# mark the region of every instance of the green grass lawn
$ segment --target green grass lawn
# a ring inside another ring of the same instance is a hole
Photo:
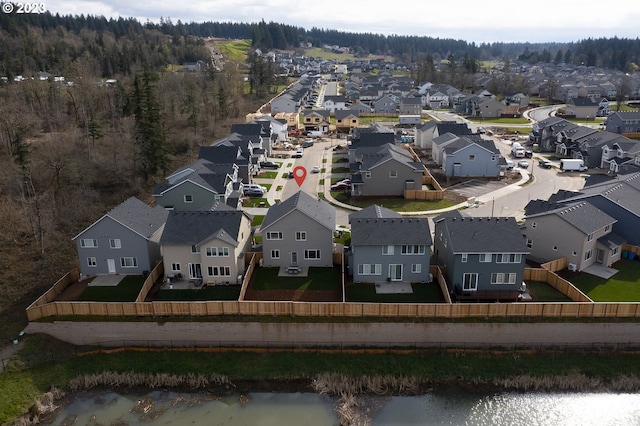
[[[80,301],[111,302],[134,302],[141,290],[144,283],[145,279],[142,275],[131,275],[123,278],[121,282],[116,286],[88,286],[78,299]]]
[[[525,118],[490,118],[470,117],[466,117],[469,121],[477,123],[485,123],[488,125],[492,123],[503,124],[528,124],[531,122]]]
[[[614,276],[607,280],[585,273],[581,273],[569,279],[572,283],[595,302],[640,302],[640,261],[634,260],[623,259],[613,264],[613,268],[619,270]]]
[[[278,172],[276,171],[261,171],[256,177],[256,178],[269,179],[274,179],[278,176]],[[264,186],[267,184],[260,184]]]
[[[349,173],[350,171],[349,167],[333,167],[331,170],[332,173]]]
[[[265,207],[269,207],[270,205],[267,199],[265,198],[250,198],[245,202],[244,206],[249,207]],[[265,203],[263,204],[265,205],[261,206],[260,203]]]
[[[332,291],[340,288],[340,282],[339,271],[335,268],[309,268],[309,272],[307,277],[298,276],[286,277],[278,277],[279,268],[263,268],[255,268],[254,276],[252,280],[252,288],[256,290],[317,290]]]
[[[352,284],[347,287],[347,301],[352,302],[392,303],[440,303],[445,301],[439,287],[436,283],[412,283],[413,294],[376,294],[374,284],[370,283],[364,284]]]
[[[375,204],[400,212],[425,211],[437,210],[455,205],[458,203],[449,200],[431,201],[413,200],[409,200],[402,198],[372,198],[360,199],[356,197],[350,197],[349,194],[342,191],[331,191],[331,195],[338,201],[358,207],[364,208],[369,206]]]
[[[255,215],[253,218],[252,222],[252,226],[257,226],[261,225],[265,217],[265,215]]]
[[[348,163],[348,158],[344,157],[339,157],[341,158],[336,158],[331,161],[334,163]]]
[[[554,288],[548,284],[544,282],[534,281],[528,281],[526,284],[530,292],[534,298],[534,302],[564,302],[571,301],[571,299]]]
[[[232,286],[214,286],[191,290],[190,289],[172,290],[164,289],[158,292],[158,293],[154,299],[156,301],[197,301],[220,300],[238,300],[241,289],[241,285],[234,285]]]

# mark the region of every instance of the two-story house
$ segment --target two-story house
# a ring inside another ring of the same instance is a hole
[[[605,129],[608,131],[621,134],[636,133],[640,133],[640,111],[618,111],[620,112],[615,112],[609,115],[605,121]]]
[[[167,277],[180,275],[186,279],[193,280],[200,280],[204,284],[236,284],[245,271],[245,252],[249,251],[252,239],[251,218],[246,212],[226,209],[219,211],[208,211],[186,212],[172,211],[169,215],[160,240],[165,273]]]
[[[399,114],[404,115],[421,115],[422,109],[422,102],[420,97],[401,97],[399,105]]]
[[[516,221],[514,217],[465,217],[456,210],[439,216],[434,219],[435,232],[434,237],[434,257],[439,265],[444,267],[448,289],[457,300],[471,299],[480,300],[517,300],[519,293],[522,289],[526,256],[529,252]]]
[[[349,254],[349,272],[353,277],[354,282],[394,282],[398,281],[415,282],[428,282],[431,278],[429,272],[432,239],[428,219],[415,217],[403,217],[398,213],[377,205],[373,205],[348,216],[351,227],[351,244]]]
[[[357,128],[359,125],[359,115],[358,111],[348,110],[336,110],[335,113],[336,127],[336,131],[342,133],[350,133],[353,128]]]
[[[159,241],[167,218],[168,212],[160,206],[150,207],[135,197],[131,197],[104,215],[73,238],[76,244],[81,273],[85,276],[107,274],[142,274],[150,271],[161,258]]]
[[[325,109],[326,110],[309,110],[304,112],[303,117],[303,123],[305,131],[320,131],[326,134],[329,130],[330,122],[330,111]]]
[[[263,266],[288,268],[333,267],[333,241],[336,224],[336,211],[332,205],[323,200],[314,198],[305,192],[299,191],[291,197],[270,207],[260,227],[262,238]]]

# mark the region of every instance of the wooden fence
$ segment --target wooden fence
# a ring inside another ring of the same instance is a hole
[[[256,265],[262,258],[262,252],[252,252],[247,254],[247,256],[250,256],[249,262],[247,266],[242,284],[241,291],[239,297],[239,301],[243,301],[251,278]]]
[[[152,270],[145,280],[143,284],[142,288],[137,298],[136,297],[136,302],[143,302],[146,298],[149,292],[153,286],[164,274],[164,266],[162,262],[158,262],[156,266]]]
[[[404,190],[403,195],[405,199],[419,200],[438,201],[444,199],[444,192],[441,186],[437,181],[430,173],[425,165],[423,163],[423,172],[422,185],[430,185],[435,188],[432,190]],[[409,151],[414,161],[419,162],[421,161],[419,157],[410,145],[404,144],[403,148]]]
[[[594,303],[591,299],[577,288],[573,284],[559,276],[554,272],[550,270],[542,268],[542,269],[525,268],[524,279],[526,281],[530,280],[544,282],[546,283],[571,299],[576,302],[581,302]]]

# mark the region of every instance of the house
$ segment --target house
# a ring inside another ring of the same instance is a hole
[[[555,116],[547,118],[532,125],[532,130],[529,136],[529,140],[534,144],[538,144],[540,150],[547,152],[555,152],[556,148],[557,137],[556,135],[565,128],[569,126],[576,126],[567,120]]]
[[[426,101],[426,105],[435,110],[438,109],[448,108],[450,104],[449,101],[449,97],[447,94],[443,93],[438,90],[435,90],[428,93]]]
[[[597,100],[590,97],[579,97],[577,98],[572,98],[568,100],[566,110],[566,114],[569,116],[573,116],[578,119],[594,120],[597,115],[600,105],[600,97]]]
[[[338,110],[343,110],[347,108],[346,101],[344,96],[324,96],[323,104],[323,108],[330,111],[331,114],[333,114]]]
[[[165,274],[167,277],[179,274],[186,279],[193,280],[200,280],[205,284],[236,284],[245,271],[245,252],[250,250],[252,238],[251,216],[242,211],[224,209],[220,211],[170,212],[160,240]]]
[[[380,113],[393,114],[397,113],[399,106],[399,99],[395,96],[388,94],[380,97],[374,101],[373,107],[375,113]]]
[[[241,183],[238,176],[238,168],[234,163],[214,164],[207,160],[201,159],[179,169],[168,177],[166,184],[156,185],[152,194],[155,199],[156,205],[172,210],[189,211],[200,210],[202,206],[216,202],[222,202],[236,208],[240,207],[240,198],[242,194]]]
[[[432,280],[429,272],[432,239],[428,220],[424,218],[412,217],[404,217],[393,211],[377,205],[373,205],[348,216],[351,227],[351,244],[349,252],[349,272],[353,277],[354,282],[387,282],[399,281],[414,282],[428,282]]]
[[[472,115],[484,118],[498,118],[502,116],[502,114],[506,112],[507,108],[505,104],[489,97],[488,99],[485,99],[477,105],[477,108]]]
[[[107,213],[73,238],[76,243],[81,272],[83,276],[106,274],[142,274],[150,271],[161,258],[159,240],[169,212],[159,206],[151,207],[133,196]]]
[[[420,97],[401,97],[399,105],[399,114],[404,115],[420,115],[422,111],[422,103]]]
[[[305,131],[320,131],[326,134],[329,130],[330,122],[330,111],[325,109],[326,110],[309,110],[304,112],[303,117],[303,123]]]
[[[359,114],[357,111],[347,110],[336,110],[335,113],[336,124],[335,124],[337,132],[345,133],[349,133],[353,128],[357,128],[359,125]]]
[[[295,99],[288,93],[284,93],[279,96],[271,100],[270,107],[272,113],[294,113],[298,111],[300,107],[300,101]]]
[[[574,152],[579,151],[579,145],[577,141],[594,134],[598,132],[597,130],[584,126],[572,124],[564,127],[564,128],[556,133],[556,147],[555,151],[558,156],[563,157],[579,158],[579,153],[574,154]]]
[[[466,217],[454,210],[434,218],[434,258],[438,265],[443,266],[448,288],[452,295],[459,300],[469,299],[484,300],[516,300],[522,287],[525,265],[525,258],[529,251],[514,217]]]
[[[610,132],[622,134],[636,133],[640,133],[640,111],[621,111],[619,112],[615,112],[609,115],[605,121],[605,129]]]
[[[580,271],[596,263],[608,266],[621,258],[621,246],[626,241],[612,231],[614,224],[618,221],[589,202],[584,200],[572,203],[558,203],[551,201],[532,200],[525,208],[525,225],[522,231],[529,249],[531,259],[541,262],[545,262],[565,257],[569,263],[569,269]]]
[[[432,147],[432,157],[435,162],[440,165],[446,176],[451,177],[496,177],[500,175],[501,169],[500,163],[501,155],[499,151],[492,140],[484,140],[478,135],[458,136],[448,133],[434,139]]]
[[[617,141],[628,141],[628,139],[621,135],[606,131],[599,131],[587,135],[575,140],[576,147],[573,151],[573,158],[582,159],[585,165],[590,168],[601,167],[602,163],[603,146],[610,146]]]
[[[202,159],[208,161],[213,164],[232,164],[236,165],[238,169],[237,174],[238,179],[245,183],[252,183],[252,176],[258,172],[258,164],[260,160],[260,155],[254,155],[254,149],[251,141],[238,135],[230,135],[215,142],[210,146],[201,146],[198,151],[198,159]]]
[[[613,174],[618,173],[621,166],[628,165],[635,165],[640,168],[640,141],[624,138],[624,139],[612,141],[602,146],[601,168],[607,169]]]
[[[355,162],[350,162],[351,178],[351,196],[368,196],[372,195],[383,196],[402,196],[405,190],[422,190],[422,179],[424,172],[424,168],[421,162],[414,160],[408,151],[399,146],[387,143],[381,146],[373,146],[358,148],[354,155]]]
[[[431,149],[433,141],[436,138],[447,133],[459,136],[469,135],[472,133],[468,126],[464,123],[459,123],[452,121],[442,121],[430,120],[420,126],[416,126],[416,135],[415,144],[421,148],[426,149]]]
[[[336,212],[334,207],[322,199],[315,199],[303,191],[299,191],[291,197],[270,207],[260,228],[262,236],[263,265],[267,267],[333,267],[333,241],[336,224]]]
[[[364,113],[369,115],[372,111],[371,107],[359,101],[358,101],[354,103],[349,107],[349,110],[353,112],[357,112],[360,114]]]

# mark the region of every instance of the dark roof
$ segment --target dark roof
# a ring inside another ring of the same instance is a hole
[[[437,234],[442,229],[454,253],[529,253],[524,238],[514,217],[466,217],[448,214],[437,217],[434,221]]]
[[[230,131],[232,133],[237,133],[243,135],[253,136],[260,135],[263,130],[262,125],[257,123],[253,124],[249,123],[244,124],[232,124]]]
[[[596,107],[599,105],[599,101],[596,101],[590,98],[583,98],[580,97],[576,98],[572,98],[569,102],[574,104],[574,105],[579,107],[582,106],[591,106]]]
[[[248,159],[242,155],[242,149],[237,146],[218,145],[216,146],[200,146],[198,153],[198,158],[207,160],[215,164],[248,164]]]
[[[191,211],[187,212],[179,211],[171,211],[168,217],[160,242],[161,245],[198,245],[214,238],[220,239],[237,247],[239,230],[245,213],[241,211],[233,211],[223,210],[221,211]]]
[[[265,229],[272,225],[294,210],[298,210],[312,219],[331,230],[335,230],[336,218],[336,210],[332,205],[321,199],[315,199],[305,192],[300,190],[289,198],[270,207],[261,225],[261,229]]]
[[[335,118],[338,120],[343,119],[351,115],[356,117],[357,119],[359,116],[359,112],[356,110],[336,110],[335,113]]]
[[[526,216],[529,218],[549,214],[554,214],[579,230],[585,234],[590,234],[618,221],[603,211],[586,201],[580,201],[572,204],[565,204],[561,205],[556,209],[540,212]]]
[[[349,214],[349,222],[360,219],[381,218],[401,218],[402,215],[390,209],[375,204],[362,209],[362,210]]]
[[[351,246],[392,245],[424,245],[431,246],[432,242],[428,220],[426,218],[410,217],[402,217],[398,218],[364,218],[351,220]]]

